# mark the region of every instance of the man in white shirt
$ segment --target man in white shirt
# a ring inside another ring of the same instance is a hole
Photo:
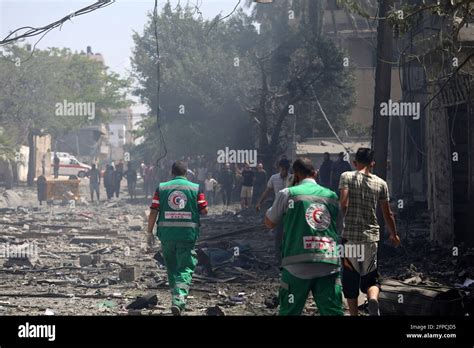
[[[208,172],[207,177],[204,181],[205,196],[206,196],[208,201],[208,205],[214,204],[215,188],[218,183],[213,177],[212,179],[212,174]]]
[[[288,187],[289,183],[289,174],[290,162],[286,159],[281,159],[278,164],[279,168],[279,173],[272,175],[269,180],[266,189],[261,196],[257,203],[256,207],[257,211],[260,211],[262,203],[264,202],[267,197],[272,191],[275,195],[280,191]],[[280,252],[283,234],[283,224],[279,223],[274,230],[275,236],[275,245],[276,257],[280,265],[281,258],[281,254]]]

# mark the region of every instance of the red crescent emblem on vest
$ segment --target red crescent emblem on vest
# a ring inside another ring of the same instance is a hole
[[[307,224],[313,228],[320,231],[325,230],[330,226],[331,222],[331,215],[329,211],[325,205],[320,203],[313,203],[306,209],[305,216]]]
[[[185,208],[187,202],[187,198],[185,194],[183,192],[179,191],[173,191],[168,198],[168,203],[171,209],[176,210],[181,210]]]
[[[323,213],[324,212],[320,209],[317,209],[313,211],[312,216],[314,220],[318,223],[321,223],[322,222],[321,217]]]

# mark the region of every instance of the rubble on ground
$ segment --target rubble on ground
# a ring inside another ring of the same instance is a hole
[[[8,246],[27,243],[35,246],[37,254],[22,258],[0,258],[0,273],[3,281],[0,287],[0,315],[43,315],[47,314],[59,315],[168,315],[171,298],[167,283],[166,268],[155,259],[161,248],[158,241],[153,254],[146,253],[145,235],[149,202],[143,199],[132,202],[126,197],[98,203],[79,200],[74,205],[59,203],[39,206],[33,189],[22,188],[16,193],[7,193],[9,197],[20,197],[21,206],[9,203],[6,209],[0,211],[0,226],[3,230],[0,242]],[[273,315],[277,313],[275,308],[267,308],[264,300],[276,294],[278,286],[278,273],[273,254],[273,238],[261,224],[261,217],[252,212],[241,212],[236,203],[223,215],[224,207],[211,208],[211,215],[202,218],[201,239],[196,248],[201,261],[196,270],[185,315],[212,315],[220,310],[227,315]],[[80,189],[83,197],[87,197],[88,187],[86,182],[81,182]],[[140,299],[148,305],[132,304]],[[234,235],[219,237],[230,232],[238,232]]]
[[[5,207],[5,194],[0,197],[0,243],[16,250],[34,250],[32,255],[24,256],[0,254],[0,315],[170,315],[171,297],[167,282],[166,267],[158,242],[153,253],[146,253],[145,234],[149,201],[138,199],[132,202],[125,197],[97,203],[80,200],[74,205],[60,202],[39,206],[33,189],[21,188],[7,193],[9,203]],[[185,315],[276,315],[278,311],[279,270],[276,266],[273,236],[262,224],[262,215],[250,210],[240,211],[237,203],[227,209],[219,205],[210,207],[210,214],[202,218],[201,237],[195,248],[199,262],[194,275]],[[474,252],[460,248],[458,256],[453,256],[452,250],[439,247],[427,241],[428,230],[416,225],[407,236],[402,235],[402,247],[396,249],[386,245],[381,245],[379,267],[382,277],[400,281],[408,286],[443,286],[458,287],[470,300],[473,295],[474,280]],[[310,296],[304,311],[305,316],[317,313],[317,309]],[[80,182],[81,197],[88,197],[88,182]],[[472,308],[472,300],[465,307]]]

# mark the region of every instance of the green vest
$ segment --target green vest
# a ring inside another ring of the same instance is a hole
[[[317,184],[311,180],[304,180],[301,184],[289,188],[288,209],[283,218],[284,228],[284,233],[282,247],[282,267],[293,264],[320,262],[339,265],[338,248],[338,236],[336,226],[337,217],[339,210],[338,197],[334,192]]]
[[[162,241],[196,241],[199,235],[199,228],[200,218],[197,199],[199,190],[199,185],[191,182],[183,177],[177,177],[170,181],[159,184],[159,200],[160,204],[159,213],[157,221],[157,236]]]

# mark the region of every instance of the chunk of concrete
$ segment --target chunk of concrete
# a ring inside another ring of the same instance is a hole
[[[82,244],[80,243],[87,244],[111,244],[112,240],[109,238],[102,237],[98,236],[79,236],[71,239],[70,243],[73,244]]]
[[[79,260],[81,268],[82,267],[86,267],[88,266],[95,265],[100,262],[100,255],[82,254],[84,255],[80,255]]]
[[[22,200],[20,196],[14,191],[10,190],[6,190],[3,194],[7,207],[12,208],[16,208],[22,204]]]
[[[128,282],[133,282],[135,279],[135,268],[133,267],[126,267],[121,270],[119,274],[119,278],[121,281]]]

